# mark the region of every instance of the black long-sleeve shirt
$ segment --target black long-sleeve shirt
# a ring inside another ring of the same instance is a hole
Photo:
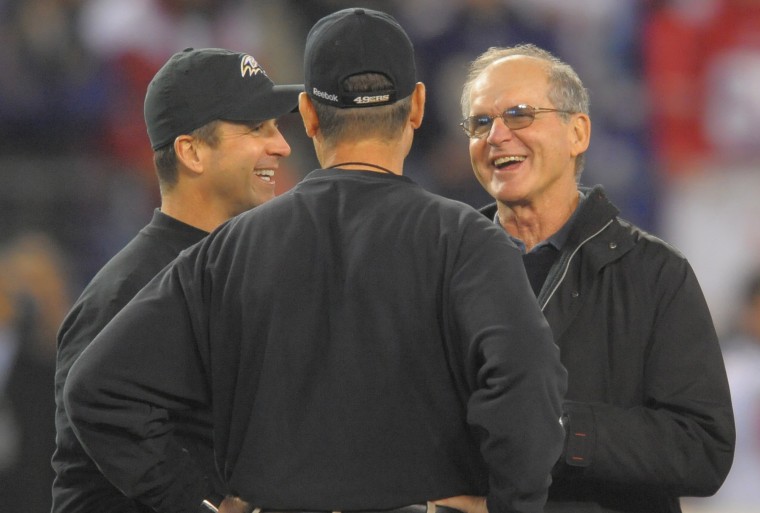
[[[66,408],[81,440],[106,474],[126,492],[165,512],[195,512],[203,492],[184,487],[192,467],[172,437],[168,412],[213,405],[215,455],[229,491],[260,507],[288,510],[336,510],[383,509],[460,494],[487,495],[490,513],[540,512],[546,498],[550,470],[561,451],[564,436],[559,419],[566,377],[546,322],[531,291],[518,252],[502,230],[465,205],[429,194],[404,176],[334,169],[314,171],[291,191],[231,221],[180,257],[153,281],[106,327],[73,367],[65,388]]]
[[[104,477],[82,447],[72,429],[63,404],[63,387],[73,363],[114,315],[146,284],[184,249],[201,240],[207,233],[172,218],[156,210],[150,223],[100,270],[84,290],[63,322],[58,334],[55,382],[56,416],[56,448],[51,462],[56,473],[52,489],[53,501],[52,513],[122,513],[152,510],[126,497]],[[210,422],[199,417],[197,422],[189,422],[185,430],[191,428],[183,443],[201,449],[193,451],[197,456],[199,452],[210,454]]]

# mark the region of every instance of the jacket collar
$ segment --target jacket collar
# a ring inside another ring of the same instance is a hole
[[[588,267],[595,273],[612,261],[618,259],[633,247],[634,241],[622,227],[618,219],[619,209],[613,205],[607,197],[601,184],[591,187],[578,187],[586,195],[586,199],[581,203],[577,216],[569,233],[559,261],[557,265],[568,265],[575,255],[580,245],[588,246],[588,251],[585,251]],[[494,221],[497,211],[496,203],[492,203],[478,210],[490,219]],[[558,268],[558,274],[564,272]]]
[[[578,187],[586,195],[587,199],[581,205],[575,225],[568,238],[567,244],[574,247],[601,229],[619,214],[619,209],[611,203],[601,185],[597,185],[592,187]]]

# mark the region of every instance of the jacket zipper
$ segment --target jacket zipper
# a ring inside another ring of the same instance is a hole
[[[605,230],[614,221],[611,219],[599,230],[581,242],[573,251],[565,261],[563,265],[564,267],[559,278],[549,294],[548,295],[545,300],[540,306],[542,312],[561,284],[564,280],[568,271],[570,263],[582,246]]]

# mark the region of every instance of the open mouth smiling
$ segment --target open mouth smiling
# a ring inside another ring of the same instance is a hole
[[[498,169],[505,169],[525,161],[527,157],[525,156],[512,155],[512,156],[499,157],[493,161],[493,165]]]
[[[255,170],[254,174],[264,181],[268,182],[272,182],[274,178],[275,172],[273,169],[262,169],[260,170]]]

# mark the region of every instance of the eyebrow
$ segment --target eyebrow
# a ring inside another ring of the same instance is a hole
[[[248,128],[252,129],[257,127],[262,124],[269,120],[262,120],[260,121],[233,121],[232,123],[247,127]]]

